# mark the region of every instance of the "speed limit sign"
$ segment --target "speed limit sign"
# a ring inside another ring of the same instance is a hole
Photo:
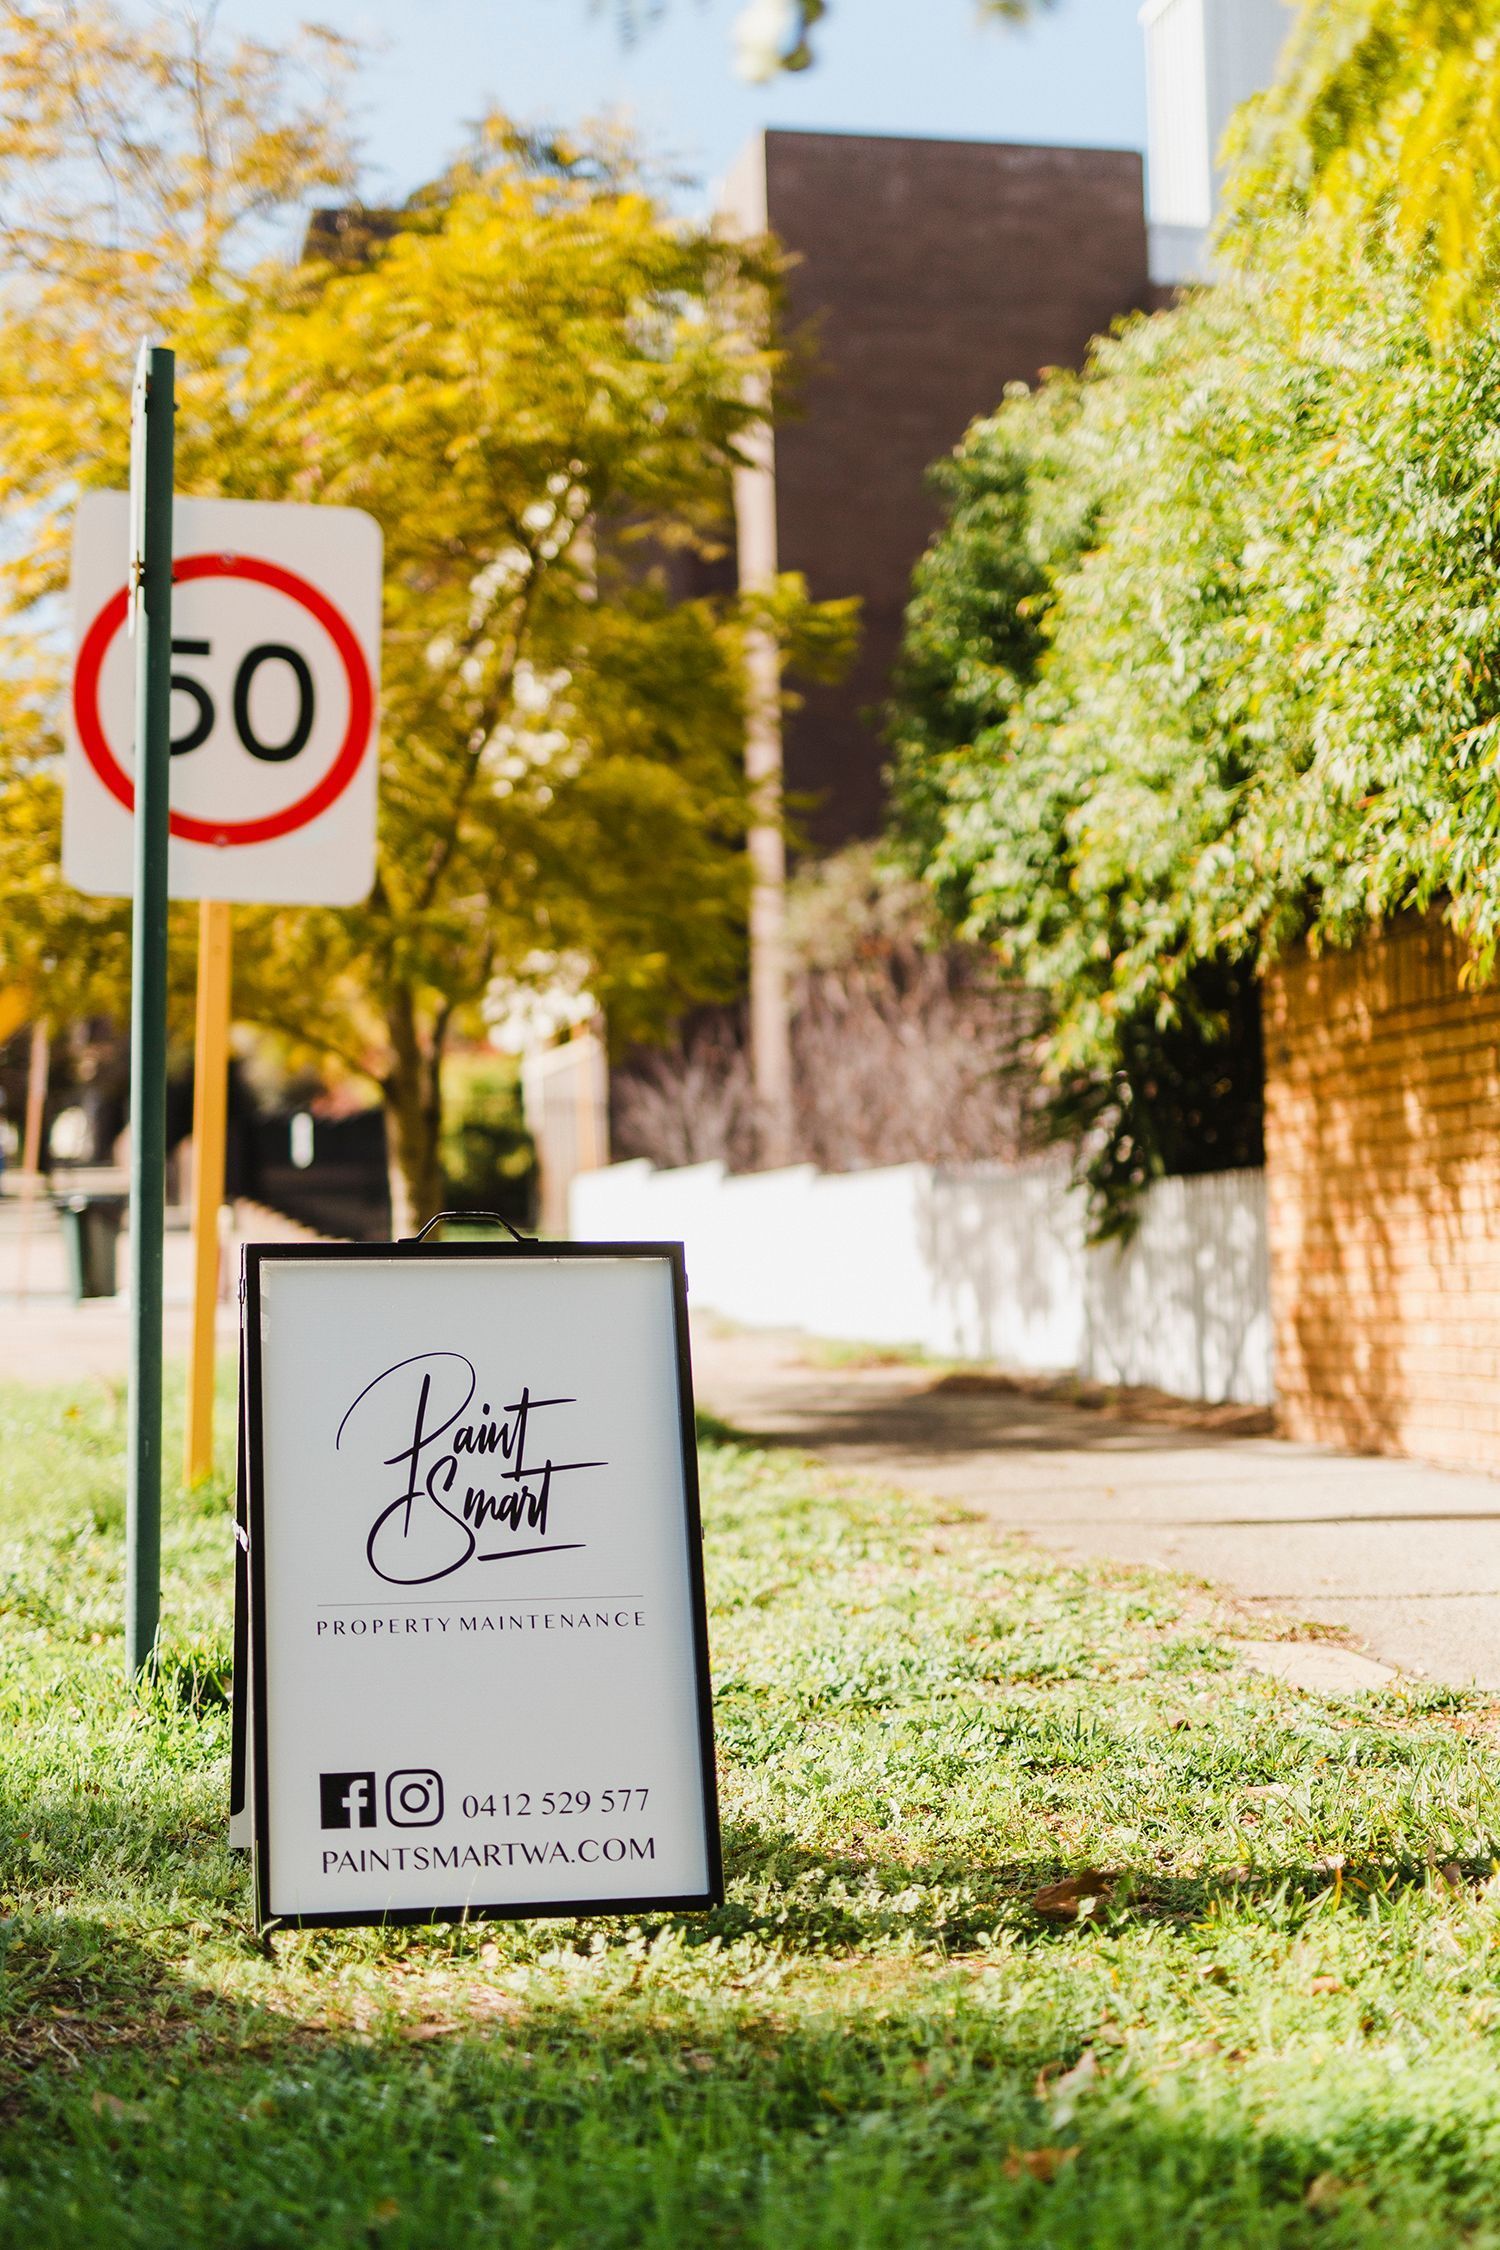
[[[169,888],[172,897],[295,904],[353,904],[367,896],[374,874],[381,571],[380,527],[361,511],[291,503],[177,499],[174,510]],[[125,493],[95,492],[79,502],[73,546],[74,660],[66,739],[63,870],[68,882],[93,895],[128,895],[133,887],[134,729],[133,653],[128,636],[129,499]]]

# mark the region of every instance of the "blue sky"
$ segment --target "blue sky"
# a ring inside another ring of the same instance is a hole
[[[708,184],[719,178],[749,133],[764,124],[1144,148],[1146,91],[1136,0],[1060,0],[1023,31],[977,23],[972,0],[833,0],[813,71],[760,88],[745,87],[733,75],[729,34],[740,0],[671,0],[662,19],[625,47],[610,0],[225,0],[220,19],[226,26],[278,38],[308,16],[377,47],[360,90],[369,200],[397,199],[451,155],[464,121],[497,104],[528,123],[572,123],[616,108],[630,113],[651,150]]]

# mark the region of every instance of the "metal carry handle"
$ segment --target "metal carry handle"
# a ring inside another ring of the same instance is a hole
[[[441,1211],[429,1219],[415,1236],[407,1239],[418,1244],[434,1229],[449,1221],[490,1223],[505,1228],[517,1243],[526,1243],[536,1239],[524,1234],[501,1214],[485,1211]]]

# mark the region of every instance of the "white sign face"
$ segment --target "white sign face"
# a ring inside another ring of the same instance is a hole
[[[680,1251],[529,1244],[250,1249],[246,1252],[254,1830],[262,1918],[317,1923],[710,1906],[720,1894],[703,1590]]]
[[[353,904],[368,895],[374,873],[382,549],[379,526],[362,511],[288,503],[177,499],[174,508],[169,895],[288,904]],[[74,664],[66,727],[63,871],[85,893],[124,897],[133,891],[135,643],[127,632],[130,499],[125,493],[92,492],[77,507],[73,548]]]

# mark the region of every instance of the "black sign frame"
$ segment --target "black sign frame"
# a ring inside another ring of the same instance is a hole
[[[237,1746],[248,1739],[254,1812],[253,1877],[258,1928],[375,1927],[477,1920],[561,1919],[637,1913],[710,1911],[723,1903],[724,1889],[700,1496],[684,1251],[682,1242],[555,1242],[522,1238],[506,1241],[244,1244],[240,1284],[242,1385],[243,1515],[241,1563],[248,1597],[251,1695],[248,1730],[236,1725]],[[387,1909],[378,1914],[355,1910],[274,1914],[271,1905],[266,1615],[261,1273],[267,1266],[294,1263],[411,1260],[546,1262],[647,1259],[668,1264],[671,1280],[700,1783],[708,1883],[703,1893],[489,1903],[476,1902]],[[237,1713],[243,1701],[238,1674],[234,1689]]]

